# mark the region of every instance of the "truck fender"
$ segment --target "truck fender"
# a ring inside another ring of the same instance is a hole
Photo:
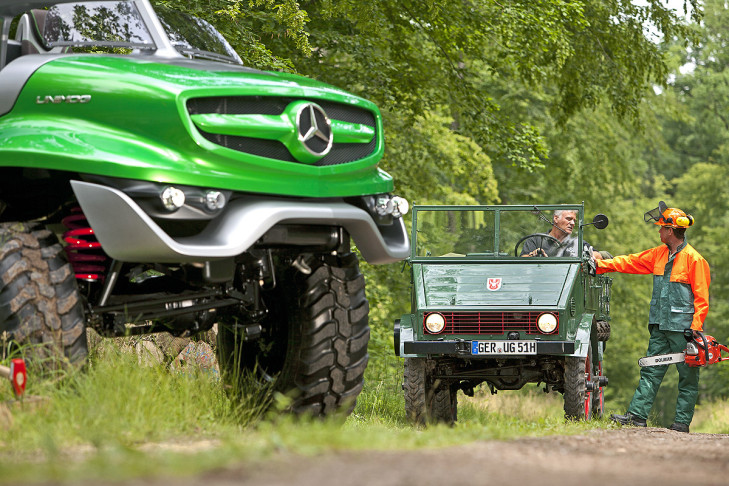
[[[395,340],[395,351],[397,356],[402,357],[415,357],[415,355],[406,355],[404,351],[404,346],[406,342],[415,342],[412,320],[412,314],[405,314],[399,319],[395,321],[395,333],[396,331]]]
[[[576,357],[585,358],[587,355],[590,343],[591,333],[594,314],[584,314],[580,322],[579,323],[575,338],[575,352],[569,356]]]

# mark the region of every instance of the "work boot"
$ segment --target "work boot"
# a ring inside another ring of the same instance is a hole
[[[610,418],[612,421],[616,422],[621,425],[630,425],[640,427],[647,427],[647,423],[646,419],[643,419],[634,415],[628,412],[624,415],[612,414]]]
[[[681,423],[675,422],[668,429],[684,433],[689,433],[689,425]]]

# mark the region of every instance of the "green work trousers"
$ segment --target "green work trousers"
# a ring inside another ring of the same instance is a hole
[[[641,418],[647,418],[661,383],[670,365],[643,367],[640,371],[640,380],[627,412]],[[676,365],[679,374],[678,395],[674,422],[690,425],[698,395],[699,367],[689,367],[683,362]],[[648,345],[647,356],[672,353],[679,353],[685,351],[687,343],[682,332],[660,330],[658,325],[649,324],[650,337]]]

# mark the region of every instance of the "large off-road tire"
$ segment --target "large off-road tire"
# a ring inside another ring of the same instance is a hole
[[[219,323],[218,338],[219,361],[224,378],[228,383],[234,383],[245,375],[252,376],[263,382],[269,382],[275,391],[282,392],[291,398],[290,408],[294,413],[326,416],[336,412],[348,414],[353,410],[364,383],[364,374],[369,358],[367,349],[370,333],[368,322],[369,305],[365,295],[365,280],[360,272],[356,255],[349,253],[337,256],[324,256],[308,261],[312,273],[305,274],[292,267],[281,269],[276,289],[262,293],[269,315],[262,321],[263,331],[261,338],[254,341],[243,341],[242,334],[228,323]]]
[[[0,354],[13,353],[14,347],[33,364],[38,364],[46,369],[58,369],[70,364],[83,363],[88,353],[84,313],[77,289],[74,272],[54,234],[38,223],[2,223],[0,227],[0,335],[5,334],[7,340]]]
[[[412,423],[418,425],[425,425],[431,423],[440,423],[453,424],[457,419],[457,404],[456,389],[444,383],[432,380],[428,362],[425,358],[405,358],[404,377],[403,385],[406,417]]]
[[[574,357],[565,357],[564,385],[564,405],[565,417],[569,420],[591,420],[593,413],[593,398],[592,391],[588,390],[587,384],[593,381],[593,365],[592,361],[593,357],[592,346],[590,345],[586,358]]]

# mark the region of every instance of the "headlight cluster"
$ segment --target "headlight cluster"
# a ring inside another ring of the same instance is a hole
[[[408,212],[409,208],[409,204],[407,200],[399,196],[392,196],[385,194],[377,196],[375,204],[375,209],[378,215],[382,216],[391,215],[396,218],[400,217]]]
[[[171,212],[178,210],[187,203],[193,206],[197,206],[208,211],[213,212],[223,209],[227,202],[227,197],[223,192],[215,190],[209,190],[205,191],[188,188],[189,195],[179,188],[172,186],[167,186],[160,192],[160,199],[165,209]]]

